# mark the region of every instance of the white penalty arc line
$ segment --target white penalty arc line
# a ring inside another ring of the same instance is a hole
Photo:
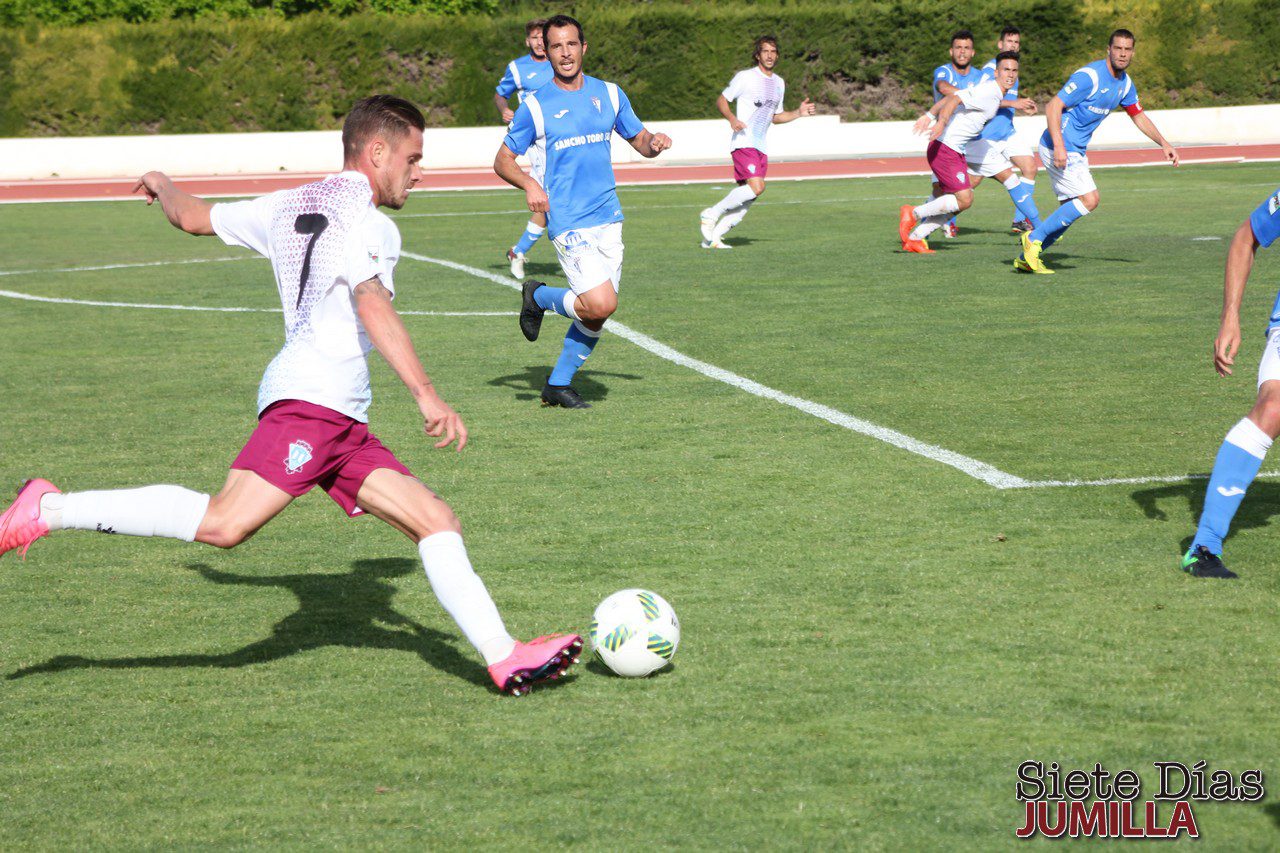
[[[167,304],[118,302],[46,297],[6,290],[0,290],[0,297],[32,302],[101,307],[222,313],[283,313],[281,308],[269,308],[198,306]],[[423,311],[401,310],[396,313],[405,316],[478,317],[517,316],[518,312],[512,311],[496,311],[492,312],[470,311],[461,312],[447,311]]]
[[[657,356],[753,395],[775,401],[854,432],[862,434],[923,457],[949,466],[998,489],[1026,488],[1029,481],[995,468],[989,464],[919,440],[900,432],[873,423],[827,406],[788,394],[684,354],[650,337],[612,319],[606,329]],[[520,284],[485,270],[446,260],[402,251],[403,257],[442,266],[516,290],[520,290]]]

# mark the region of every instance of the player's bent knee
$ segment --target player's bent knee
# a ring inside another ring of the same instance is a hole
[[[231,549],[249,539],[257,531],[237,525],[228,523],[211,523],[207,517],[201,524],[194,539],[199,542],[223,549]]]
[[[972,191],[962,191],[955,194],[959,211],[967,210],[971,206],[973,199],[973,195]]]
[[[1096,191],[1091,192],[1079,197],[1080,202],[1085,206],[1087,210],[1092,211],[1099,205],[1100,199],[1100,194]]]

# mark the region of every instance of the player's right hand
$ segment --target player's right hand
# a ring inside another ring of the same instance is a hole
[[[1233,374],[1232,368],[1240,342],[1240,331],[1238,322],[1225,321],[1222,325],[1214,343],[1213,352],[1214,366],[1219,375],[1226,377]]]
[[[514,111],[508,108],[504,108],[501,112],[503,124],[509,124],[513,120],[514,116]]]
[[[737,118],[735,117],[729,120],[731,128],[735,133],[746,131],[746,124]]]
[[[1065,170],[1068,158],[1066,150],[1061,148],[1055,148],[1053,157],[1053,161],[1056,168]]]
[[[151,171],[140,177],[131,192],[135,193],[141,190],[145,193],[147,204],[151,205],[158,197],[160,193],[166,185],[171,183],[171,179],[163,173],[158,171]]]
[[[549,211],[549,200],[545,191],[536,181],[530,181],[531,185],[526,191],[526,198],[528,209],[532,212],[540,212],[545,213]]]

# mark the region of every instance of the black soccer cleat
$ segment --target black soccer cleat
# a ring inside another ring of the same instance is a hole
[[[538,338],[545,310],[534,301],[534,293],[539,287],[544,286],[544,282],[530,280],[523,283],[522,288],[522,306],[519,318],[520,331],[528,341],[533,342]]]
[[[1219,555],[1214,555],[1205,545],[1199,545],[1187,551],[1181,562],[1181,569],[1195,577],[1206,578],[1233,579],[1239,577],[1235,573],[1226,568]]]
[[[591,408],[591,404],[587,403],[571,386],[553,386],[547,383],[542,390],[541,398],[543,406],[556,407],[563,407],[569,409],[584,409]]]

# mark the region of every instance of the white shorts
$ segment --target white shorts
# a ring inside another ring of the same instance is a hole
[[[554,238],[553,243],[570,288],[575,295],[581,295],[609,281],[617,293],[619,289],[624,246],[621,237],[623,223],[617,222],[581,229],[565,231]]]
[[[1258,387],[1268,380],[1280,380],[1280,327],[1269,333],[1259,366],[1258,379]]]
[[[1068,152],[1065,170],[1056,168],[1053,162],[1053,150],[1043,145],[1039,145],[1039,153],[1042,164],[1050,176],[1051,185],[1059,201],[1076,198],[1098,189],[1092,177],[1086,156],[1076,152]]]
[[[1032,156],[1031,149],[1015,135],[1006,140],[995,140],[975,139],[966,146],[965,157],[970,174],[983,177],[993,177],[1006,169],[1014,168],[1012,157]]]

